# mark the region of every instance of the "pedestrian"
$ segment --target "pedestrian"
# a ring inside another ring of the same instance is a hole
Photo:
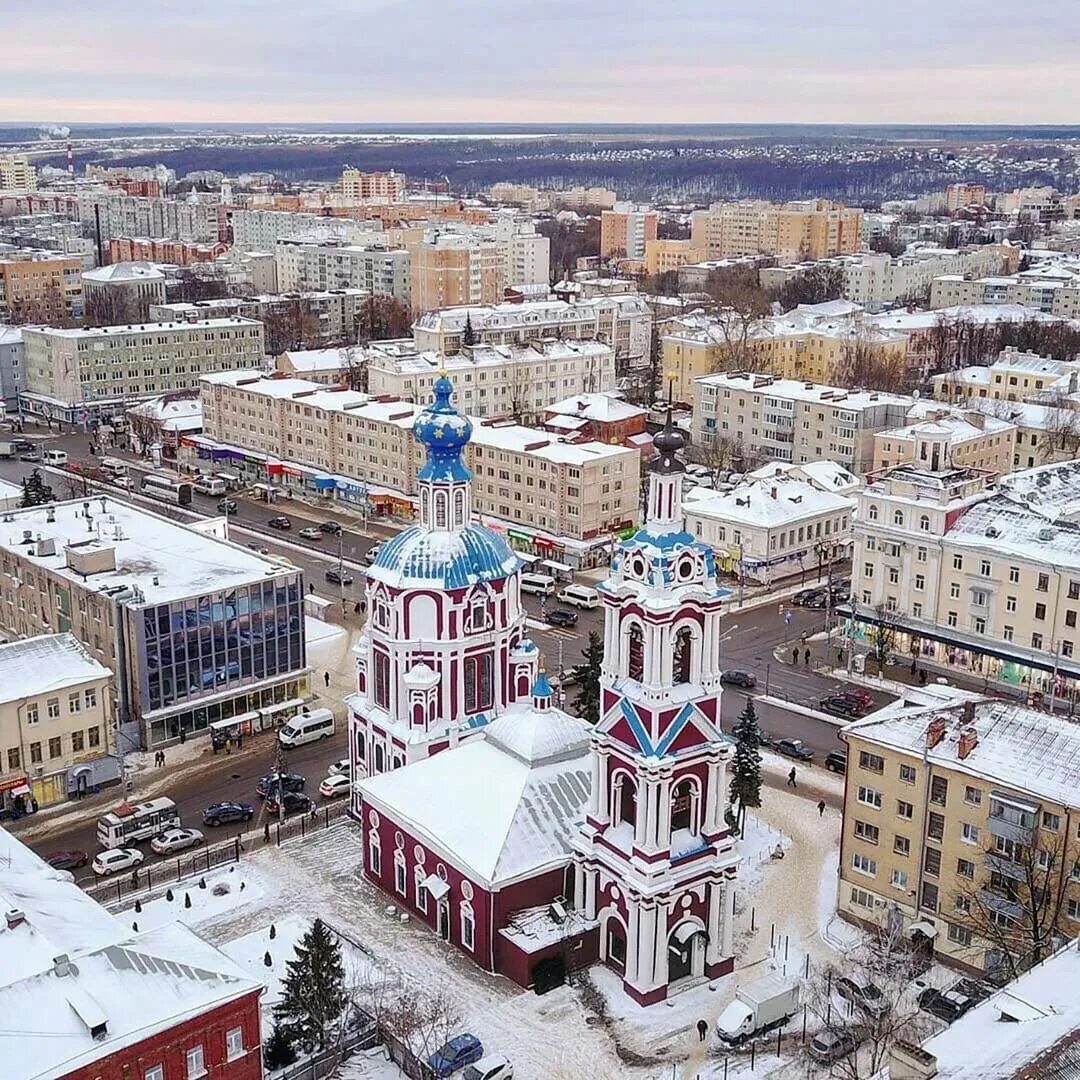
[[[270,844],[270,828],[269,821],[264,822],[263,835],[264,844]]]
[[[919,669],[919,680],[921,686],[925,686],[927,682],[927,672],[923,669]]]
[[[796,768],[793,766],[788,775],[787,786],[797,790],[796,777]]]
[[[708,1030],[708,1024],[706,1020],[702,1019],[697,1022],[697,1029],[700,1043],[706,1041]]]
[[[837,666],[843,666],[844,662],[844,657],[843,648],[837,650]]]
[[[313,583],[309,583],[309,593],[312,594],[315,592],[315,587]]]
[[[819,814],[819,818],[823,816],[826,805],[824,799],[818,801],[817,806]]]
[[[354,606],[354,614],[360,615],[361,611],[361,605],[359,601],[357,601]]]
[[[314,801],[312,801],[310,813],[311,820],[313,821],[317,820],[318,816],[318,808]]]
[[[804,651],[804,664],[809,667],[811,653],[808,647]]]
[[[225,746],[226,751],[227,755],[231,755],[232,745],[232,741],[231,737],[226,739]]]
[[[238,733],[237,738],[237,748],[238,750],[242,748],[242,733]]]
[[[181,728],[179,735],[179,741],[181,745],[185,744],[186,740],[186,735],[185,730]]]
[[[794,665],[798,664],[799,655],[799,651],[797,646],[792,649],[792,661]]]
[[[93,442],[89,442],[89,454],[94,457],[95,454],[95,447]]]
[[[917,663],[914,657],[911,662],[910,669],[911,676],[915,676],[917,672]]]
[[[324,682],[326,687],[328,688],[330,684],[330,674],[328,671],[324,671]]]
[[[366,601],[362,600],[360,602],[360,611],[363,615],[366,611]]]

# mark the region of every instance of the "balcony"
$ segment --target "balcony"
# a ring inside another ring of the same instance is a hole
[[[988,889],[980,889],[978,894],[980,902],[986,910],[1013,920],[1023,919],[1024,909],[1022,905]]]
[[[1014,861],[1006,856],[992,853],[987,853],[984,857],[984,866],[989,870],[1013,881],[1022,882],[1026,880],[1027,874],[1026,864]]]
[[[1033,833],[1033,828],[1013,823],[1004,817],[991,815],[987,820],[987,826],[991,835],[1020,844],[1030,845]]]

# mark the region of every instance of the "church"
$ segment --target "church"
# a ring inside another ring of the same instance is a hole
[[[427,452],[419,477],[419,521],[384,544],[367,578],[368,621],[357,647],[357,692],[348,699],[350,760],[357,782],[350,811],[363,830],[364,874],[399,906],[484,967],[539,990],[558,983],[567,969],[600,961],[618,972],[627,993],[643,1005],[731,971],[736,842],[727,824],[727,767],[734,747],[719,730],[721,610],[727,592],[718,586],[712,552],[686,532],[681,513],[683,437],[670,422],[656,439],[645,525],[614,551],[609,577],[599,585],[605,614],[600,720],[595,728],[557,707],[539,652],[527,635],[520,586],[522,563],[499,534],[471,522],[471,474],[461,459],[473,425],[452,406],[453,385],[444,375],[435,383],[433,403],[418,416],[413,431]]]

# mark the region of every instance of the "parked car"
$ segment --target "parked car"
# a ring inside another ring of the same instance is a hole
[[[812,761],[815,751],[799,739],[787,738],[779,738],[773,745],[773,749],[782,755],[806,762]]]
[[[126,475],[112,477],[111,483],[120,488],[126,490],[132,490],[133,484],[131,477]]]
[[[348,571],[336,567],[332,567],[325,572],[325,579],[328,583],[348,586],[352,585],[354,579]]]
[[[823,610],[829,605],[829,595],[828,590],[823,590],[808,598],[803,605],[809,610]]]
[[[321,529],[316,526],[307,526],[298,531],[298,537],[309,540],[321,541],[324,535]]]
[[[347,776],[351,774],[351,764],[349,758],[343,758],[331,763],[328,768],[328,772],[332,775],[345,775]]]
[[[227,498],[219,501],[217,505],[218,512],[224,514],[235,514],[238,509],[238,504],[236,500]]]
[[[286,815],[301,812],[309,812],[314,808],[315,804],[311,798],[304,793],[286,791],[279,802],[279,796],[275,794],[267,796],[265,806],[267,813],[276,815],[282,805]]]
[[[834,696],[850,698],[857,702],[866,709],[874,708],[877,704],[875,699],[871,693],[863,687],[853,686],[847,686],[843,690],[837,691]]]
[[[204,824],[211,827],[215,827],[239,821],[250,821],[254,815],[254,807],[249,804],[232,801],[227,801],[210,805],[203,811],[202,818]]]
[[[463,1080],[513,1080],[513,1066],[507,1058],[501,1055],[488,1055],[471,1065],[466,1066],[462,1074]]]
[[[153,838],[150,843],[151,850],[160,855],[164,855],[185,850],[199,845],[204,842],[204,836],[199,830],[190,828],[171,828]]]
[[[845,751],[831,751],[825,756],[824,765],[827,770],[836,773],[846,773],[847,756]]]
[[[578,613],[562,608],[556,608],[546,613],[545,618],[550,625],[558,627],[571,627],[575,626],[578,620]]]
[[[281,790],[288,792],[298,792],[303,790],[307,781],[303,775],[295,773],[272,773],[264,776],[257,783],[256,792],[259,796],[264,798],[270,794],[276,794]]]
[[[19,460],[27,462],[41,462],[41,451],[38,449],[32,449],[19,454]]]
[[[81,868],[90,862],[90,858],[86,852],[79,850],[64,850],[51,853],[46,858],[46,862],[56,870],[72,870]]]
[[[286,515],[279,515],[270,519],[267,523],[269,527],[279,530],[289,530],[292,526],[291,520]]]
[[[928,988],[919,993],[917,1000],[919,1008],[944,1021],[949,1024],[962,1016],[977,1004],[974,1000],[956,990],[941,991],[934,988]]]
[[[792,599],[792,603],[797,606],[808,606],[808,602],[812,599],[819,597],[824,597],[825,590],[820,587],[805,589],[795,594]]]
[[[319,785],[319,794],[326,798],[333,798],[348,794],[351,788],[351,780],[347,774],[338,773],[327,776]]]
[[[994,993],[995,988],[984,983],[968,978],[961,978],[951,989],[978,1003],[985,1001]]]
[[[857,703],[851,699],[837,695],[832,695],[821,699],[819,705],[820,711],[846,719],[857,719],[861,717],[865,710]]]
[[[807,1052],[812,1059],[823,1064],[831,1064],[848,1056],[856,1050],[857,1044],[853,1035],[846,1031],[836,1031],[828,1028],[819,1032],[808,1045]]]
[[[132,848],[118,848],[104,851],[98,854],[94,859],[91,865],[94,873],[100,876],[109,876],[116,872],[136,868],[143,863],[145,857],[142,851]]]
[[[890,1004],[883,996],[880,988],[868,980],[846,976],[840,976],[833,983],[838,995],[846,1001],[851,1002],[872,1020],[878,1021],[888,1014],[891,1008]]]
[[[318,527],[322,532],[327,534],[336,535],[342,532],[342,525],[336,521],[331,520],[327,520],[320,523]]]
[[[725,685],[730,685],[750,689],[756,687],[756,677],[749,673],[740,670],[732,669],[723,672],[721,676],[721,683]]]
[[[483,1055],[483,1048],[479,1038],[466,1032],[451,1039],[429,1057],[427,1062],[436,1077],[442,1078],[447,1077],[459,1070],[482,1059]]]

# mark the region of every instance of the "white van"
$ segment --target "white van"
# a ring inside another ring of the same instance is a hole
[[[521,578],[521,592],[547,596],[552,595],[556,589],[556,580],[552,576],[536,573],[522,573]]]
[[[227,488],[224,480],[216,477],[201,476],[193,481],[193,489],[201,494],[211,496],[220,496],[226,494]]]
[[[278,736],[281,746],[288,748],[302,745],[324,739],[335,733],[335,723],[332,709],[322,708],[296,714],[280,729]]]
[[[597,590],[581,585],[573,584],[567,586],[557,595],[557,599],[566,604],[589,610],[596,608],[600,605],[600,595]]]
[[[65,466],[68,462],[68,454],[61,450],[48,449],[43,451],[42,458],[43,464],[55,466]]]

